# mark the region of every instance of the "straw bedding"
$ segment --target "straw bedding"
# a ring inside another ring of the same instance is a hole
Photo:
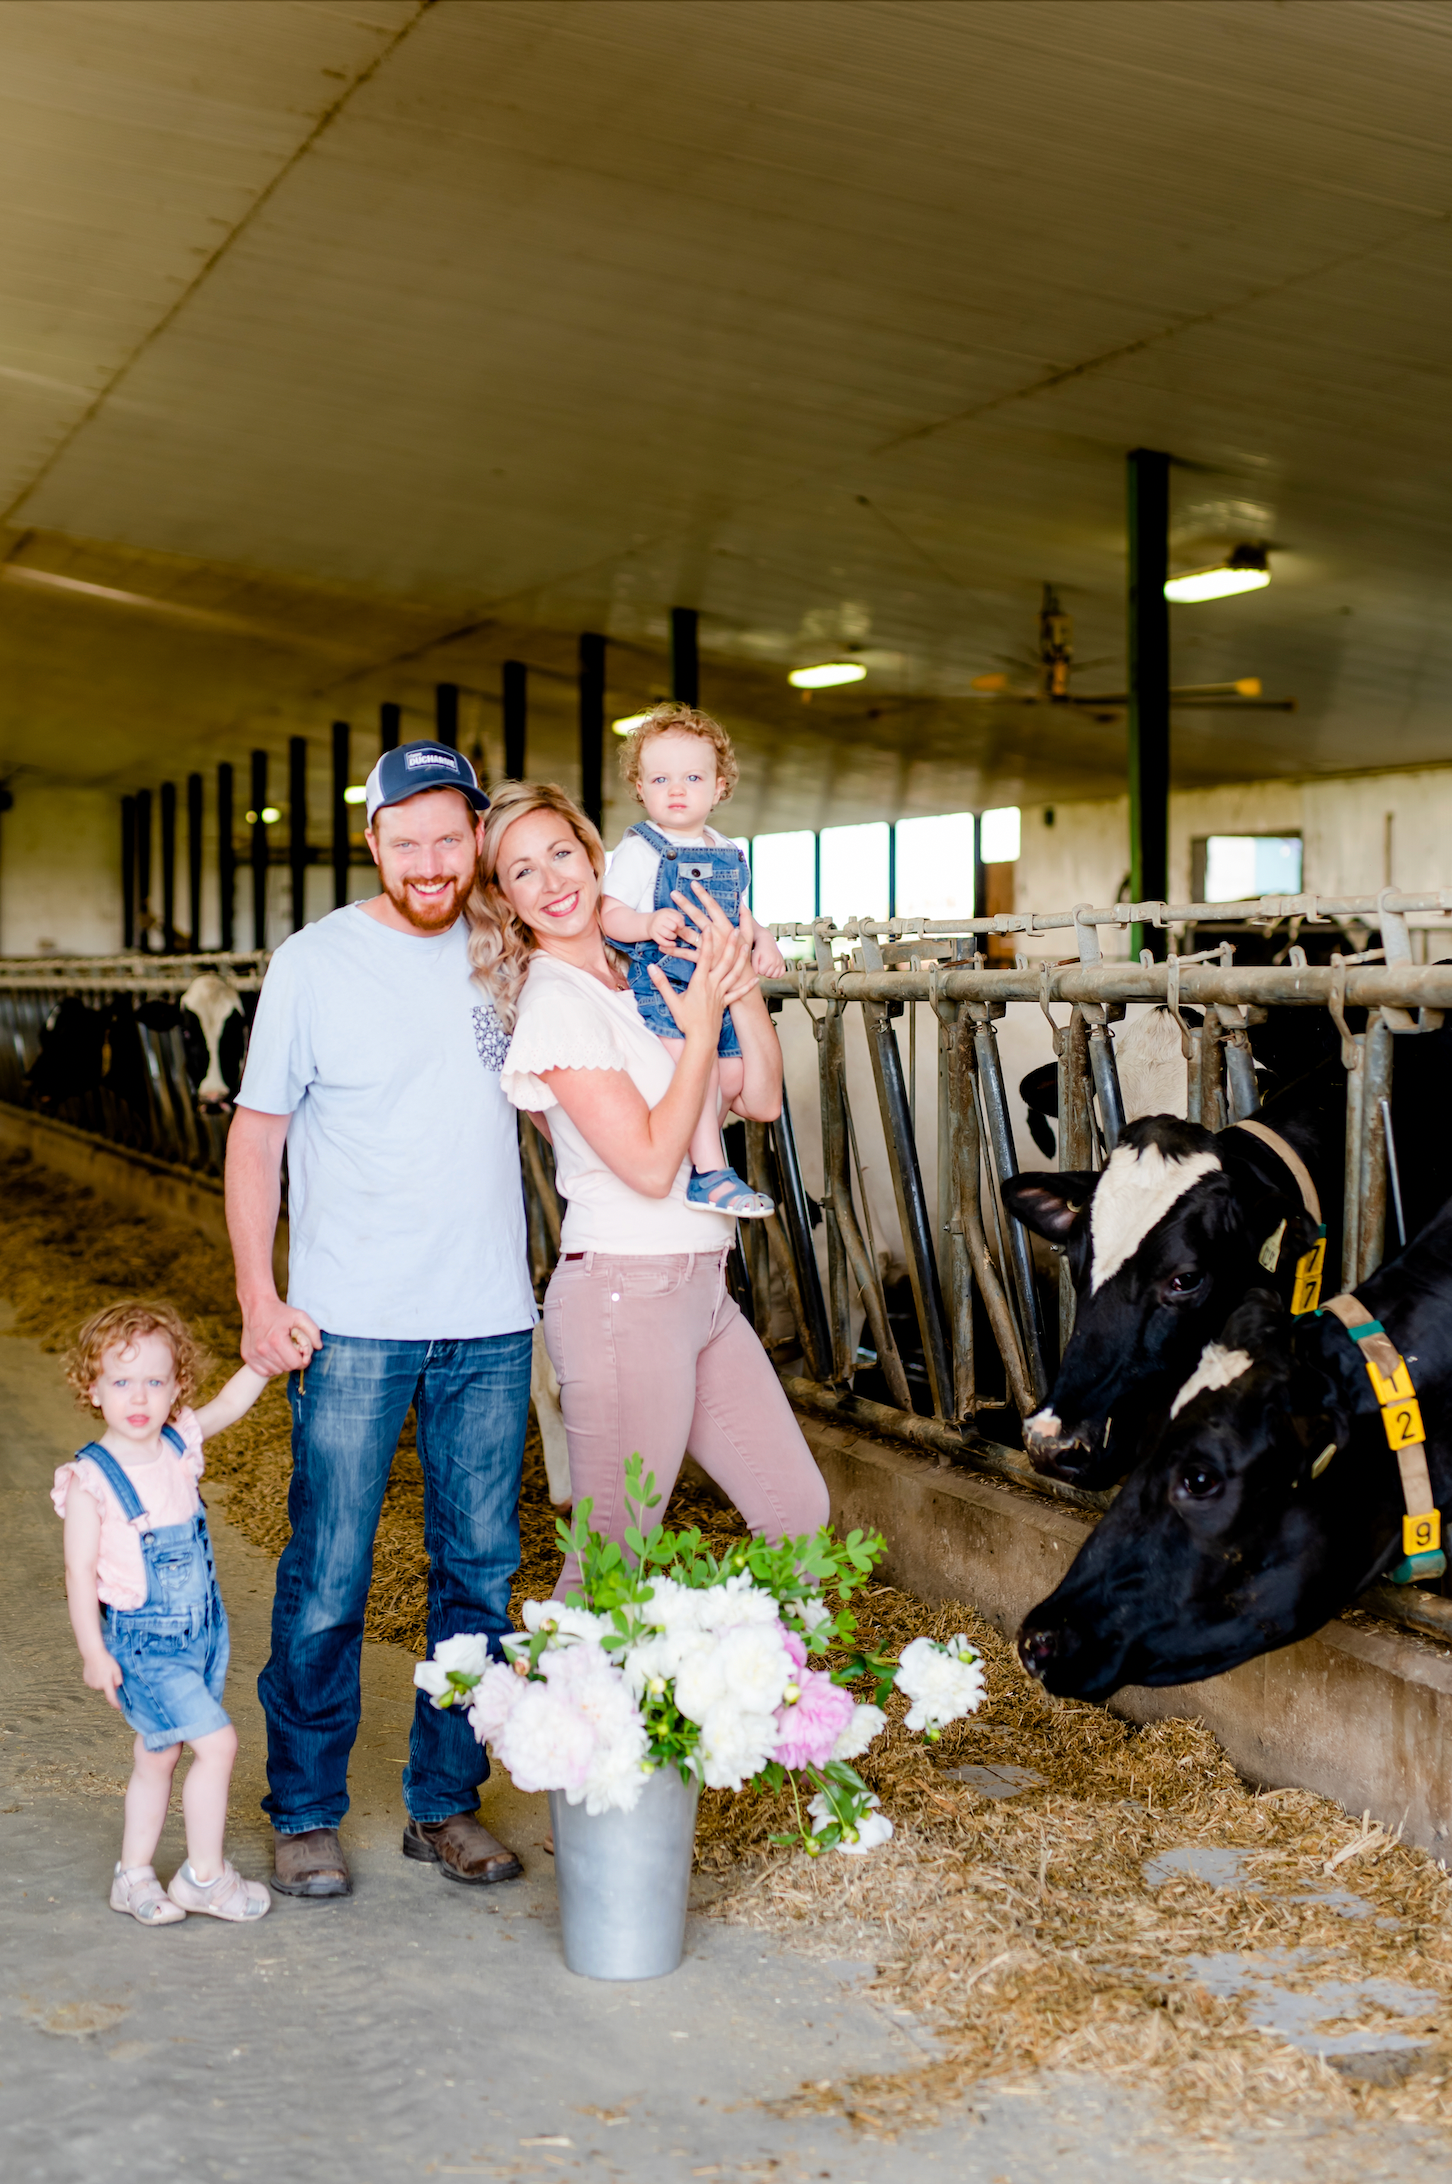
[[[894,1725],[862,1766],[898,1832],[866,1860],[830,1855],[812,1862],[767,1840],[789,1822],[790,1800],[704,1794],[699,1863],[717,1884],[711,1915],[756,1926],[811,1954],[872,1960],[878,1993],[937,2035],[938,2057],[924,2068],[803,2088],[789,2107],[845,2113],[877,2136],[928,2123],[976,2084],[1046,2069],[1089,2072],[1157,2089],[1199,2135],[1242,2122],[1285,2129],[1360,2117],[1444,2125],[1452,2121],[1452,1887],[1439,1864],[1304,1791],[1251,1792],[1203,1726],[1180,1720],[1139,1730],[1094,1708],[1052,1700],[1020,1673],[1007,1643],[966,1606],[931,1607],[886,1586],[860,1599],[862,1628],[890,1649],[925,1629],[941,1637],[965,1628],[986,1659],[989,1693],[981,1713],[930,1747],[901,1730],[902,1700],[889,1702]],[[142,1224],[18,1159],[0,1164],[0,1286],[17,1311],[16,1330],[60,1349],[87,1311],[123,1295],[164,1294],[186,1312],[223,1361],[236,1356],[237,1316],[225,1252],[167,1223]],[[1252,2023],[1246,1999],[1210,1992],[1193,1959],[1235,1954],[1254,1970],[1268,1952],[1304,1951],[1275,1972],[1280,1990],[1382,1978],[1430,1991],[1427,2017],[1404,2017],[1358,1996],[1353,2019],[1326,2025],[1428,2036],[1412,2070],[1390,2084],[1343,2075]],[[288,1419],[280,1384],[209,1450],[209,1476],[227,1492],[227,1515],[250,1539],[276,1553],[287,1538]],[[425,1577],[419,1463],[406,1431],[384,1508],[366,1626],[370,1636],[421,1650]],[[547,1593],[558,1567],[537,1435],[530,1429],[517,1597]],[[1242,1852],[1240,1886],[1219,1887],[1185,1872],[1151,1886],[1144,1861],[1186,1844]],[[966,1764],[1028,1768],[1041,1780],[1010,1799],[990,1799],[949,1771]],[[679,1491],[670,1515],[729,1537],[739,1521],[697,1488]]]

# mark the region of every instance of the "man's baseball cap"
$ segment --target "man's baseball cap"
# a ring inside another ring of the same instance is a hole
[[[479,785],[473,766],[461,752],[435,741],[417,741],[384,752],[367,778],[365,794],[368,825],[372,825],[377,810],[400,803],[423,791],[438,788],[457,788],[477,813],[489,810],[491,801]]]

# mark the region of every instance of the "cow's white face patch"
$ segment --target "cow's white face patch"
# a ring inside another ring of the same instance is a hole
[[[1154,1144],[1139,1148],[1123,1144],[1112,1153],[1091,1201],[1091,1293],[1096,1292],[1132,1255],[1149,1232],[1184,1194],[1203,1176],[1221,1168],[1217,1154],[1197,1152],[1181,1159],[1169,1158]]]
[[[1245,1372],[1252,1363],[1250,1354],[1242,1350],[1225,1348],[1215,1342],[1207,1345],[1194,1372],[1177,1394],[1172,1404],[1170,1415],[1172,1419],[1199,1393],[1228,1386]]]
[[[1062,1433],[1062,1422],[1051,1409],[1047,1408],[1025,1420],[1025,1433],[1033,1439],[1058,1439]]]

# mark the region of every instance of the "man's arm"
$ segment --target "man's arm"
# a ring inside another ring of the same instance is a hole
[[[321,1332],[309,1316],[278,1298],[273,1272],[272,1253],[280,1205],[281,1164],[290,1117],[237,1106],[227,1139],[225,1170],[226,1215],[237,1275],[237,1291],[243,1314],[242,1356],[246,1364],[265,1377],[302,1369],[322,1342]]]

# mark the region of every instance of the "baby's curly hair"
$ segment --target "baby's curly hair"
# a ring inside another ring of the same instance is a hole
[[[114,1349],[127,1350],[148,1335],[162,1335],[171,1345],[179,1389],[172,1416],[191,1403],[211,1361],[181,1316],[169,1304],[132,1300],[111,1305],[95,1313],[84,1323],[64,1361],[65,1377],[82,1408],[89,1408],[91,1388],[101,1372],[106,1351]]]
[[[651,739],[665,733],[677,732],[699,736],[710,744],[715,755],[718,778],[725,782],[725,802],[739,780],[739,768],[730,737],[722,725],[706,712],[679,701],[663,701],[644,715],[624,742],[620,755],[620,768],[625,780],[640,798],[639,785],[645,747]]]

